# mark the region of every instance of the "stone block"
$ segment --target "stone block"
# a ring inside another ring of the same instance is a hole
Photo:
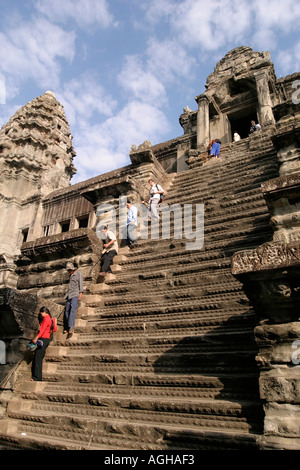
[[[300,368],[297,366],[291,368],[285,367],[276,367],[268,371],[262,371],[259,381],[260,389],[260,398],[270,403],[273,402],[277,403],[296,404],[300,404]]]
[[[47,349],[47,355],[50,356],[58,356],[58,357],[62,356],[66,356],[68,352],[68,348],[67,347],[59,346],[49,346]]]
[[[265,422],[264,426],[266,435],[271,435],[275,436],[295,438],[295,437],[300,438],[300,407],[295,405],[271,403],[264,407],[265,411]]]
[[[0,420],[0,435],[6,435],[15,434],[18,430],[18,423],[17,421],[13,421],[8,419],[3,419],[5,420]]]
[[[31,381],[29,380],[18,384],[16,387],[16,391],[21,392],[28,392],[30,393],[41,392],[45,389],[46,385],[46,383],[41,381]]]

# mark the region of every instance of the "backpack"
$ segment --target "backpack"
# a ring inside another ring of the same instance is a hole
[[[160,194],[160,199],[158,204],[160,204],[164,201],[165,195],[164,197],[164,193],[162,194]],[[156,187],[158,191],[161,190],[162,190],[162,188],[157,184],[156,183]],[[160,187],[160,189],[158,188]]]

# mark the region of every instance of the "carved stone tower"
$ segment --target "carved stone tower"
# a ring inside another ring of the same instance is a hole
[[[62,105],[58,102],[51,90],[30,102],[19,110],[15,114],[0,131],[0,280],[1,286],[15,287],[15,279],[13,263],[15,256],[19,254],[19,248],[24,241],[29,241],[42,236],[40,220],[42,214],[41,199],[54,190],[69,186],[71,177],[76,171],[73,165],[73,159],[75,154],[72,143],[72,138]]]
[[[242,137],[246,137],[249,129],[251,120],[259,121],[260,125],[264,127],[275,124],[272,108],[277,102],[278,98],[276,94],[275,83],[276,79],[273,65],[269,52],[255,52],[249,47],[241,46],[227,53],[223,59],[217,64],[213,73],[207,78],[206,91],[195,98],[198,104],[197,123],[197,149],[207,149],[210,139],[219,138],[224,144],[232,141],[233,132],[238,132]]]

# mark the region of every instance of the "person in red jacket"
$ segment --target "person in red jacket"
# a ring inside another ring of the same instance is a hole
[[[35,345],[39,339],[42,344],[35,350],[32,365],[32,381],[42,381],[42,365],[46,350],[49,345],[52,331],[56,331],[57,327],[56,322],[52,318],[49,309],[45,307],[42,307],[39,312],[40,326],[39,332],[36,336],[32,341]]]

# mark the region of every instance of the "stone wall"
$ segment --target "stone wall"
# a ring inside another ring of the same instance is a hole
[[[23,241],[33,240],[42,235],[41,221],[42,213],[42,198],[50,192],[58,188],[69,186],[70,179],[74,173],[73,158],[75,154],[72,143],[72,137],[65,117],[63,108],[56,99],[52,92],[46,92],[45,94],[28,103],[17,112],[0,131],[0,254],[2,254],[1,271],[1,284],[6,286],[15,287],[17,279],[11,268],[14,256],[20,255],[20,247]]]
[[[9,388],[13,388],[15,377],[13,373],[16,365],[24,358],[30,363],[32,357],[26,347],[27,343],[35,336],[39,328],[38,317],[38,313],[41,307],[45,305],[46,300],[34,294],[22,293],[16,289],[2,288],[0,291],[0,340],[5,342],[6,356],[6,364],[2,364],[0,370],[0,381],[2,389]],[[62,309],[52,301],[47,301],[47,306],[54,317],[59,317]]]
[[[299,415],[300,391],[299,346],[300,342],[300,234],[299,228],[300,210],[299,200],[300,192],[299,137],[300,110],[298,106],[295,114],[291,116],[288,112],[290,107],[286,106],[283,115],[276,125],[272,139],[277,152],[280,177],[266,182],[262,185],[262,190],[271,214],[271,222],[274,232],[273,241],[261,246],[254,250],[236,253],[232,259],[232,273],[243,283],[246,294],[251,301],[257,313],[257,325],[255,329],[255,336],[259,351],[256,358],[260,371],[260,396],[265,404],[264,434],[261,439],[260,446],[265,449],[299,449],[300,432]]]

